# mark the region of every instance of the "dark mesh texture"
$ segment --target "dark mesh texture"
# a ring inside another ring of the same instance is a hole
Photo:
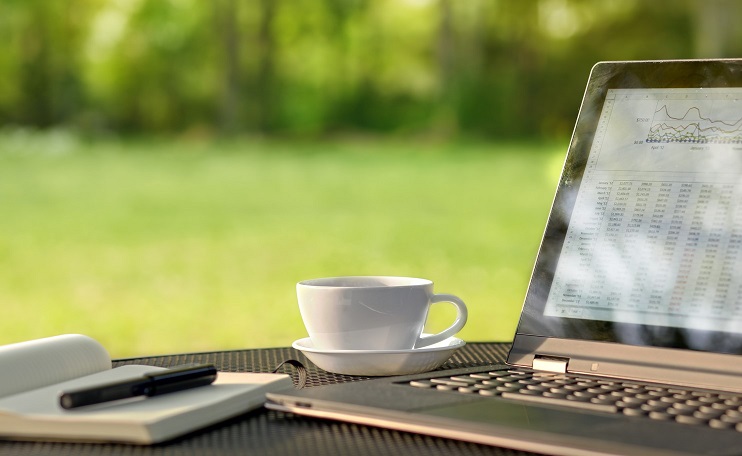
[[[313,419],[263,409],[259,409],[246,414],[166,443],[150,446],[112,444],[50,443],[42,442],[0,442],[0,455],[245,455],[302,455],[350,455],[357,456],[374,455],[385,456],[398,454],[427,456],[460,454],[473,455],[522,455],[526,453],[457,441],[371,427]],[[368,378],[332,374],[318,368],[294,348],[270,348],[122,359],[114,361],[114,366],[129,364],[146,364],[166,367],[187,363],[214,363],[219,370],[237,372],[270,372],[285,359],[295,359],[306,365],[308,373],[307,387],[363,380]],[[440,370],[489,364],[504,361],[510,345],[495,343],[468,343],[445,363]],[[290,374],[296,383],[298,376],[294,368],[285,365],[280,371]]]

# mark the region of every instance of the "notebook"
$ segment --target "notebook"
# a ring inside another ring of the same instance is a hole
[[[591,71],[526,296],[507,364],[388,378],[268,394],[268,407],[310,416],[335,419],[536,452],[569,455],[596,454],[742,454],[742,340],[742,60],[691,60],[679,61],[600,62]]]
[[[145,374],[168,372],[163,368],[146,365],[128,365],[112,368],[110,358],[105,348],[92,338],[74,333],[0,346],[0,439],[103,442],[121,442],[146,445],[165,441],[239,415],[262,406],[267,391],[291,388],[293,384],[289,376],[283,374],[219,372],[214,384],[150,397],[141,396],[68,409],[60,407],[60,393],[77,389],[105,385],[118,381],[140,378]]]

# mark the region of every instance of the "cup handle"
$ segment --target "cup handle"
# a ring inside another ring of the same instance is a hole
[[[436,294],[432,296],[430,304],[441,302],[448,302],[454,305],[457,309],[457,318],[450,327],[439,333],[432,335],[421,336],[417,341],[415,345],[415,348],[425,347],[439,342],[453,336],[461,330],[467,321],[468,315],[468,311],[464,302],[456,296],[448,294]]]

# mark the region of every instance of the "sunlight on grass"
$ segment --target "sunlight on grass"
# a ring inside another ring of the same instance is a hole
[[[0,197],[3,222],[0,226],[0,304],[6,313],[0,324],[0,344],[74,331],[98,338],[116,356],[287,345],[306,334],[295,303],[295,282],[314,277],[357,274],[420,276],[434,280],[436,291],[460,295],[470,307],[470,321],[460,335],[467,340],[509,340],[512,336],[565,151],[560,147],[526,144],[438,144],[356,141],[327,143],[238,142],[210,144],[159,141],[74,143],[59,153],[47,154],[44,146],[24,148],[0,136]],[[430,328],[447,326],[452,314],[442,305],[432,311]]]

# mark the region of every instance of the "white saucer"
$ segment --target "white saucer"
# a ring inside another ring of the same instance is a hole
[[[305,356],[319,367],[327,371],[345,375],[374,376],[404,375],[425,372],[435,369],[448,360],[453,352],[465,345],[464,341],[455,337],[451,337],[433,345],[416,349],[400,350],[325,350],[314,348],[311,339],[307,337],[293,342],[292,347],[303,352]]]

